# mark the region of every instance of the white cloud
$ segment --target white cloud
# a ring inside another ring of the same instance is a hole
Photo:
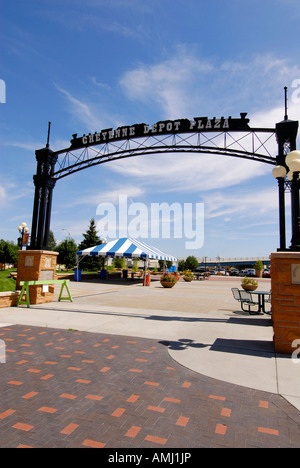
[[[2,186],[0,186],[0,206],[4,206],[6,204],[7,198],[7,193],[6,189]]]
[[[134,186],[130,184],[122,184],[122,187],[111,188],[110,190],[102,192],[101,191],[95,192],[93,189],[93,193],[89,193],[87,189],[85,192],[84,197],[80,197],[64,205],[66,207],[72,207],[78,205],[83,205],[96,206],[101,203],[110,203],[117,204],[119,200],[119,195],[126,195],[130,199],[142,196],[144,194],[144,190],[138,186]]]
[[[152,65],[141,65],[125,73],[120,80],[121,87],[126,96],[135,102],[147,103],[162,109],[164,118],[192,117],[201,115],[203,109],[214,109],[210,116],[218,115],[218,110],[224,106],[221,116],[228,110],[242,106],[246,103],[253,109],[249,115],[251,127],[265,127],[274,128],[276,123],[284,119],[284,97],[283,88],[288,79],[292,84],[294,78],[300,76],[300,68],[296,65],[290,65],[288,61],[271,55],[255,55],[246,62],[238,61],[225,61],[217,64],[212,60],[203,60],[185,47],[179,47],[174,55],[166,60]],[[164,155],[152,155],[130,158],[130,164],[127,159],[115,161],[109,166],[110,170],[139,181],[139,186],[156,188],[163,192],[187,191],[194,192],[211,190],[242,184],[251,179],[257,180],[258,177],[271,174],[272,166],[256,162],[225,156],[186,153],[182,154],[174,154]],[[91,106],[76,98],[69,91],[56,87],[66,97],[74,115],[91,129],[103,129],[103,123],[99,121]],[[103,201],[103,194],[86,195],[86,203],[97,203]],[[267,145],[273,157],[278,151],[275,136]],[[143,191],[132,191],[132,185],[128,184],[121,192],[141,196]],[[298,105],[290,101],[290,113],[292,119],[298,114]],[[249,149],[249,143],[244,139],[241,143]],[[93,78],[94,84],[102,85]],[[118,189],[115,194],[120,194]],[[106,121],[104,128],[108,126]],[[109,195],[114,198],[114,194]]]
[[[8,141],[4,143],[6,146],[10,146],[19,148],[27,150],[33,153],[37,150],[45,147],[46,145],[46,141],[42,142],[43,141],[35,141],[37,142],[29,141],[27,142],[23,141],[19,142],[17,141]],[[50,147],[53,151],[57,151],[70,146],[70,140],[58,139],[52,141],[50,137]]]
[[[130,165],[126,159],[123,161],[116,161],[112,164],[111,169],[127,177],[133,177],[148,190],[152,187],[154,190],[157,189],[161,192],[197,192],[224,188],[240,184],[252,178],[255,178],[271,172],[270,166],[252,161],[219,155],[219,156],[200,154],[186,154],[157,155],[153,155],[131,158]],[[151,158],[151,162],[149,165],[149,158]]]
[[[125,73],[120,81],[123,90],[130,99],[150,103],[154,101],[162,107],[163,111],[168,118],[177,118],[181,115],[187,114],[194,98],[193,94],[194,90],[193,86],[197,77],[205,76],[211,72],[214,67],[206,61],[202,61],[187,53],[185,48],[180,47],[175,56],[163,62],[152,65],[142,65],[135,69]]]
[[[107,90],[111,89],[110,85],[109,85],[106,83],[101,82],[97,81],[97,78],[93,76],[91,78],[92,83],[97,86],[105,90]]]
[[[18,200],[22,200],[28,198],[26,197],[32,196],[34,189],[32,183],[26,182],[20,185],[13,181],[8,181],[2,176],[0,176],[0,209],[9,209],[10,205],[14,202]]]
[[[214,193],[204,194],[205,212],[206,219],[213,219],[220,218],[227,222],[234,221],[236,229],[244,229],[246,225],[251,231],[261,225],[272,224],[277,220],[278,212],[278,201],[277,186],[275,183],[273,188],[264,188],[254,187],[252,191],[247,190],[244,194],[240,189],[235,193],[230,194],[217,191]],[[244,221],[239,227],[238,219]],[[287,199],[287,207],[290,205]]]
[[[152,106],[159,106],[167,118],[177,118],[185,116],[199,116],[199,112],[208,111],[215,113],[222,112],[236,112],[237,107],[242,111],[253,112],[260,108],[272,108],[282,101],[284,107],[283,95],[283,87],[291,85],[293,79],[300,78],[300,67],[291,63],[286,59],[279,58],[270,54],[261,55],[257,54],[244,61],[226,61],[218,63],[214,60],[203,59],[183,46],[178,48],[176,52],[171,58],[153,65],[141,65],[125,73],[121,78],[120,83],[125,94],[132,100],[147,103]],[[240,108],[247,105],[248,109]]]
[[[98,118],[97,114],[93,111],[92,106],[90,106],[84,102],[75,97],[68,91],[56,85],[57,90],[64,95],[70,105],[71,114],[74,115],[80,121],[88,128],[92,131],[103,127],[103,122]]]
[[[162,110],[164,118],[189,118],[201,115],[207,110],[212,118],[220,111],[223,115],[235,109],[247,111],[251,127],[275,128],[275,124],[284,119],[284,85],[291,85],[294,79],[300,77],[300,68],[286,60],[270,54],[262,55],[257,54],[244,61],[226,61],[218,63],[212,60],[203,60],[193,52],[189,52],[185,47],[180,47],[171,58],[153,65],[141,65],[125,73],[120,81],[124,93],[133,101],[145,103]],[[167,190],[207,190],[239,184],[262,175],[271,173],[272,166],[230,157],[186,154],[162,156],[152,156],[132,158],[130,164],[124,160],[113,163],[112,170],[135,177],[147,185],[160,185]],[[278,148],[274,135],[265,145],[273,157],[277,156]],[[297,119],[300,107],[290,100],[289,107],[289,118]],[[244,139],[242,144],[248,145]],[[259,140],[256,145],[261,146]],[[264,153],[263,146],[260,151]]]
[[[43,142],[21,142],[13,141],[9,141],[5,143],[6,146],[10,146],[19,148],[27,150],[31,152],[33,152],[38,149],[41,148],[45,147],[46,142],[42,143]]]

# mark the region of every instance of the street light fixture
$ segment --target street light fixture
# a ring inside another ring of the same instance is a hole
[[[279,193],[279,223],[280,245],[280,249],[277,249],[282,251],[286,250],[286,232],[285,209],[285,179],[287,172],[286,168],[278,164],[272,171],[273,176],[277,179],[278,183]]]
[[[27,226],[27,223],[23,222],[18,227],[18,230],[20,234],[20,238],[18,239],[18,243],[20,247],[20,250],[22,250],[24,244],[28,242],[24,242],[24,234],[28,232],[29,230]]]
[[[284,166],[276,166],[273,170],[273,176],[277,179],[279,184],[284,184],[284,180],[286,175],[291,182],[292,216],[292,234],[291,245],[289,250],[294,251],[300,251],[300,195],[299,197],[300,189],[300,180],[299,176],[300,172],[300,151],[295,150],[286,155],[285,162],[289,170],[289,173]]]
[[[291,173],[294,174],[300,173],[300,151],[295,151],[297,150],[290,152],[286,157],[286,163],[289,168]]]
[[[295,150],[289,153],[286,157],[286,165],[289,167],[290,171],[288,174],[288,178],[291,180],[292,194],[292,237],[290,250],[296,251],[300,251],[300,199],[299,195],[300,191],[300,183],[299,179],[300,169],[300,151]]]
[[[274,177],[274,178],[278,179],[283,178],[286,176],[287,172],[285,168],[286,167],[281,166],[277,166],[273,169],[272,173]]]

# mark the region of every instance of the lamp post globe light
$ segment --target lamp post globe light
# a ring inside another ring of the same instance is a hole
[[[27,226],[27,223],[23,222],[18,226],[18,230],[20,234],[20,236],[18,240],[18,244],[20,248],[21,251],[25,243],[28,244],[26,243],[28,242],[24,242],[24,234],[28,232],[29,230]]]
[[[289,179],[291,180],[292,188],[292,236],[291,245],[290,249],[294,251],[300,251],[300,196],[299,198],[300,190],[300,183],[299,179],[300,169],[300,151],[295,150],[289,153],[286,157],[286,165],[289,167],[290,171],[288,174]]]
[[[273,176],[277,179],[279,183],[284,183],[284,179],[286,175],[291,182],[291,197],[292,205],[291,203],[292,217],[292,234],[291,245],[289,250],[294,251],[300,251],[300,180],[299,176],[300,172],[300,151],[295,150],[286,155],[285,162],[289,170],[289,173],[284,166],[276,166],[273,170]]]
[[[286,167],[281,166],[277,166],[273,169],[272,173],[274,177],[274,178],[279,179],[284,178],[286,176],[287,172],[285,168]]]

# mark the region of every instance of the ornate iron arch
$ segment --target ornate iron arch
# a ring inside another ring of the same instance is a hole
[[[179,129],[180,133],[162,131],[145,134],[140,127],[149,128],[144,124],[139,124],[139,126],[123,127],[123,132],[126,128],[126,137],[119,137],[107,138],[104,142],[99,133],[85,135],[79,139],[75,134],[69,148],[58,151],[54,154],[63,156],[58,159],[54,176],[57,180],[82,169],[114,160],[143,155],[173,153],[202,153],[216,155],[225,155],[233,157],[237,157],[270,164],[276,164],[276,158],[272,156],[271,146],[275,140],[275,129],[262,129],[258,128],[252,129],[243,125],[237,126],[235,121],[235,125],[229,120],[229,128],[215,129],[212,123],[212,128],[196,131],[186,130],[193,125],[190,120],[188,125],[185,121],[180,121]],[[115,134],[112,129],[105,130],[105,134]],[[174,122],[168,121],[170,127],[174,128]],[[134,135],[128,137],[130,130]],[[100,141],[96,142],[97,137]],[[154,125],[162,125],[162,123]]]
[[[239,118],[216,118],[198,117],[191,120],[185,119],[161,121],[150,126],[144,123],[120,127],[115,130],[111,128],[79,137],[75,133],[70,143],[70,147],[56,151],[52,151],[49,146],[50,122],[46,147],[36,151],[37,167],[37,172],[34,176],[35,192],[33,211],[30,249],[47,250],[51,216],[52,194],[56,181],[79,171],[108,162],[127,158],[154,154],[183,153],[191,153],[219,155],[242,158],[275,166],[279,164],[284,165],[285,154],[296,148],[296,141],[298,122],[286,120],[276,125],[276,128],[250,128],[246,113],[241,113]],[[279,186],[280,198],[280,216],[282,225],[284,212],[282,192],[286,189]],[[274,156],[274,145],[277,141],[278,147],[278,155]]]

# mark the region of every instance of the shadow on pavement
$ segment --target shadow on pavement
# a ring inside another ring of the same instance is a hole
[[[275,353],[273,343],[272,341],[254,340],[240,340],[217,338],[213,344],[198,343],[193,340],[187,339],[180,339],[176,341],[159,341],[160,344],[167,346],[170,350],[183,351],[189,348],[199,348],[197,349],[207,348],[211,351],[248,355],[261,356],[269,358],[273,358]]]

